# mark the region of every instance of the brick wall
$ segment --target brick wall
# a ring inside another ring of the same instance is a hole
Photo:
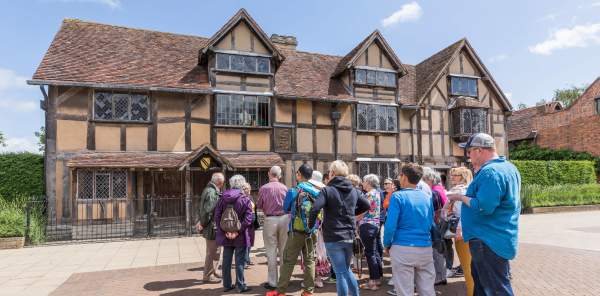
[[[577,151],[586,151],[600,157],[600,115],[596,114],[595,107],[595,99],[600,97],[600,77],[591,85],[573,105],[566,109],[555,113],[535,116],[532,128],[538,131],[536,142],[539,146],[555,149],[568,148]]]

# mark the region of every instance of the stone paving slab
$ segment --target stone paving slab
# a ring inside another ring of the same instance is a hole
[[[585,295],[600,295],[600,256],[600,252],[531,244],[522,244],[517,259],[512,263],[513,285],[516,295],[535,296]],[[205,284],[201,283],[202,263],[191,263],[154,267],[74,274],[50,295],[149,295],[175,296],[196,295],[217,295],[224,294],[222,284]],[[266,279],[267,270],[263,253],[254,251],[255,260],[258,264],[245,272],[246,281],[253,290],[245,294],[225,293],[227,295],[264,295],[266,291],[260,286]],[[465,295],[464,279],[450,279],[448,286],[436,287],[437,295]],[[302,275],[298,265],[294,272],[288,295],[300,295]],[[335,285],[327,283],[324,288],[315,290],[317,295],[336,295]],[[377,291],[361,291],[361,295],[385,295],[388,285]],[[390,275],[389,260],[386,258],[386,280]]]

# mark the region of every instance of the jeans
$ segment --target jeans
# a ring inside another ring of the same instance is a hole
[[[249,264],[250,263],[250,259],[251,247],[247,247],[246,249],[245,260],[245,266]]]
[[[239,290],[243,290],[246,286],[244,276],[245,257],[247,252],[247,247],[245,246],[238,247],[224,246],[223,249],[223,260],[222,269],[223,285],[226,289],[232,287],[232,278],[231,274],[232,260],[235,253],[235,261],[236,285]]]
[[[356,278],[350,269],[350,265],[353,253],[353,246],[352,242],[333,242],[327,243],[326,241],[325,245],[327,253],[331,260],[331,263],[336,275],[336,282],[337,294],[340,296],[344,296],[348,295],[359,296],[358,285]]]
[[[446,261],[446,268],[448,269],[452,269],[454,264],[454,254],[453,243],[452,239],[444,239],[446,247],[445,259]]]
[[[369,269],[369,276],[371,280],[379,280],[383,275],[383,267],[382,258],[379,252],[379,245],[381,242],[379,235],[379,231],[378,227],[368,223],[360,225],[360,237],[364,245],[365,249],[365,254],[367,262]]]
[[[471,255],[471,271],[475,285],[474,292],[475,296],[481,295],[485,296],[490,295],[505,295],[512,296],[514,295],[509,277],[510,270],[509,261],[499,256],[493,251],[482,241],[478,239],[473,239],[468,241]]]

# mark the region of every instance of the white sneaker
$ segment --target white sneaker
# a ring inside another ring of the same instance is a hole
[[[454,270],[450,269],[446,269],[446,277],[448,278],[453,277],[455,273]]]
[[[395,291],[396,290],[390,290],[386,292],[388,295],[396,296],[397,295]]]
[[[390,286],[394,286],[393,279],[389,278],[391,279],[389,279],[387,284]]]

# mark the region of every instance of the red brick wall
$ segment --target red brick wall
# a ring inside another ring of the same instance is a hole
[[[567,148],[577,151],[586,151],[600,157],[600,115],[596,114],[595,107],[595,99],[600,97],[600,79],[597,79],[573,105],[566,109],[553,114],[539,115],[534,118],[533,128],[539,132],[535,143],[542,147],[546,147],[554,149]]]

